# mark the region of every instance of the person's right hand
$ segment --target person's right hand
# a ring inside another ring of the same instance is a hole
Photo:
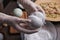
[[[2,22],[3,20],[3,22],[7,20],[8,21],[16,22],[17,23],[24,22],[31,21],[28,19],[18,18],[18,17],[7,15],[3,13],[0,12],[0,22]]]

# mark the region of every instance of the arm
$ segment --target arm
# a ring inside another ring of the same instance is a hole
[[[43,8],[38,5],[34,3],[30,0],[17,0],[21,5],[22,3],[22,5],[29,14],[34,12],[39,11],[45,13],[43,9],[41,9]]]
[[[30,13],[37,11],[37,10],[34,3],[30,0],[18,0],[18,2],[20,2],[27,12]]]

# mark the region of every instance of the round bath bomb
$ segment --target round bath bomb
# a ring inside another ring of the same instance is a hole
[[[45,13],[39,12],[33,12],[32,15],[34,15],[42,19],[42,22],[46,23],[45,22]]]
[[[15,8],[13,11],[13,12],[17,17],[21,17],[23,14],[22,10],[18,8]]]
[[[30,15],[28,18],[32,21],[29,23],[30,27],[36,29],[34,28],[39,28],[44,25],[41,18],[38,17],[34,15]]]

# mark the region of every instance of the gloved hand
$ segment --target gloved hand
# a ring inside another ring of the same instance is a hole
[[[39,6],[34,3],[30,0],[23,0],[25,1],[21,0],[16,0],[19,2],[20,2],[25,9],[28,13],[28,19],[32,20],[30,21],[32,22],[28,24],[30,24],[30,27],[38,29],[36,28],[39,28],[44,25],[45,21],[45,13],[43,9]]]

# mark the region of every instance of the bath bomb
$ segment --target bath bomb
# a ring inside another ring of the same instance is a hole
[[[42,20],[45,24],[45,13],[39,12],[33,12],[32,15],[34,15],[42,19]]]
[[[31,20],[30,24],[29,24],[31,28],[39,28],[44,25],[41,18],[38,17],[34,15],[30,15],[28,18]]]
[[[23,14],[22,10],[18,8],[15,8],[13,11],[13,12],[17,17],[21,17]]]

